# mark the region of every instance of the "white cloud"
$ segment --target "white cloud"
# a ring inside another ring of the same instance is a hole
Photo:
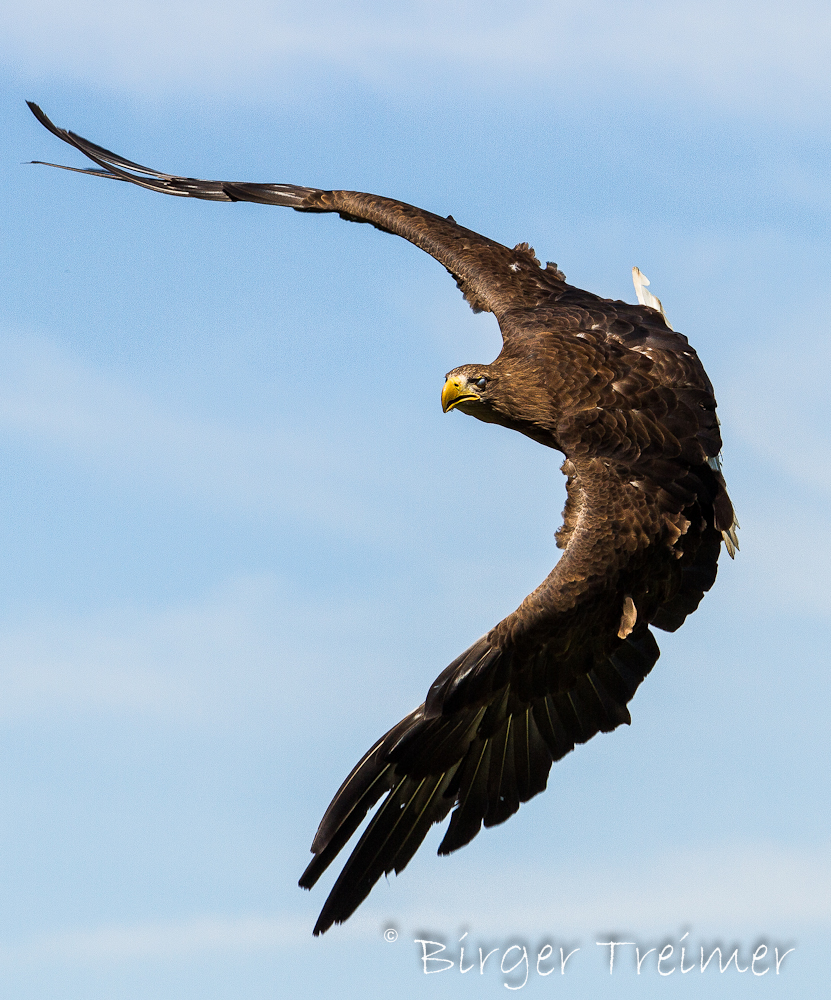
[[[362,498],[343,491],[335,504],[324,481],[333,469],[346,473],[356,454],[353,446],[345,458],[334,427],[324,435],[295,425],[287,430],[261,423],[236,425],[229,419],[195,416],[138,389],[125,378],[83,363],[47,340],[4,332],[0,339],[0,426],[7,439],[23,441],[34,452],[46,452],[78,464],[102,468],[130,485],[131,490],[172,492],[201,507],[272,514],[281,512],[348,529],[362,509]]]
[[[751,608],[788,608],[811,614],[831,612],[831,582],[826,571],[831,557],[831,537],[825,529],[825,513],[831,493],[831,442],[826,432],[828,422],[827,373],[831,364],[831,347],[820,337],[805,333],[821,329],[822,323],[811,304],[803,305],[796,318],[777,333],[776,344],[762,341],[733,361],[734,377],[720,380],[719,407],[725,434],[733,443],[726,455],[725,474],[730,488],[732,461],[756,467],[754,480],[738,480],[745,495],[735,494],[742,549],[732,570],[740,575],[741,602]]]
[[[0,945],[0,963],[27,963],[64,962],[75,964],[92,964],[140,959],[165,959],[187,957],[204,953],[223,954],[271,950],[294,944],[309,932],[296,921],[284,918],[250,915],[241,917],[199,916],[182,920],[167,920],[70,930],[30,939],[14,945]]]
[[[292,721],[295,702],[302,698],[303,677],[314,676],[335,654],[326,641],[333,634],[350,636],[350,627],[360,630],[362,618],[359,601],[347,598],[327,603],[325,622],[319,622],[316,602],[305,603],[271,574],[231,579],[200,599],[157,610],[134,608],[82,616],[55,611],[41,612],[0,632],[0,685],[3,691],[0,719],[84,713],[142,716],[194,723],[266,710],[283,723]],[[314,634],[315,643],[306,642],[307,635]]]
[[[813,105],[826,105],[829,71],[824,42],[831,28],[828,6],[809,2],[790,5],[731,3],[642,3],[623,6],[603,2],[512,6],[459,2],[438,6],[426,0],[392,8],[377,4],[272,4],[257,0],[242,0],[230,16],[227,6],[209,2],[146,0],[113,6],[100,0],[33,0],[22,6],[8,5],[0,17],[0,35],[6,55],[36,74],[65,74],[143,92],[180,87],[240,90],[276,77],[290,82],[307,73],[343,74],[393,87],[434,87],[436,73],[476,89],[534,84],[588,90],[625,82],[637,102],[640,88],[658,84],[686,97],[691,89],[709,101],[753,106],[757,111],[803,115]]]
[[[792,480],[831,492],[831,442],[826,431],[828,420],[827,373],[831,364],[831,347],[822,337],[812,337],[809,350],[797,349],[805,340],[805,330],[822,330],[822,321],[808,314],[802,316],[799,323],[781,333],[782,347],[765,345],[742,361],[741,376],[721,389],[722,409],[729,409],[732,433],[737,434],[773,468]]]
[[[684,848],[612,862],[578,863],[568,867],[554,866],[544,859],[532,871],[504,867],[490,872],[484,881],[471,871],[464,904],[448,900],[436,885],[428,884],[411,922],[453,932],[457,926],[474,924],[480,932],[597,931],[614,927],[668,932],[679,926],[718,928],[752,927],[761,932],[782,928],[831,923],[831,857],[828,852],[773,844],[731,843]],[[432,901],[442,899],[441,910]],[[494,907],[493,899],[506,901]]]
[[[757,844],[730,844],[674,851],[621,864],[600,863],[562,868],[543,863],[533,872],[514,868],[489,871],[487,877],[471,872],[465,882],[464,902],[450,896],[446,880],[425,886],[415,907],[394,920],[404,937],[429,931],[451,937],[461,927],[469,929],[471,944],[481,935],[499,936],[590,935],[624,929],[643,934],[675,933],[678,928],[692,928],[690,953],[719,933],[790,934],[831,923],[831,865],[827,853]],[[57,962],[76,965],[272,951],[311,943],[307,924],[297,916],[203,914],[181,919],[163,919],[63,930],[0,945],[0,964]],[[378,908],[378,899],[373,897],[344,928],[333,931],[339,940],[378,940],[390,917]]]
[[[732,599],[753,615],[762,614],[766,616],[782,611],[796,612],[803,615],[831,615],[831,581],[828,577],[828,567],[831,562],[831,536],[815,527],[820,512],[815,508],[809,511],[799,508],[787,510],[788,498],[785,491],[776,491],[774,498],[783,513],[778,516],[769,509],[761,510],[757,501],[751,509],[739,509],[741,550],[728,572],[733,576]]]

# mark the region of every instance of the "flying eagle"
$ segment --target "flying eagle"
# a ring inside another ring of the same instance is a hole
[[[545,789],[551,764],[595,735],[631,721],[627,704],[660,655],[650,626],[674,632],[714,583],[722,539],[732,557],[737,546],[736,522],[719,463],[721,441],[713,388],[693,348],[666,321],[658,300],[645,290],[646,278],[633,269],[640,306],[605,299],[570,285],[554,263],[542,267],[528,243],[510,249],[444,218],[399,201],[370,194],[277,184],[211,181],[169,175],[134,163],[55,125],[31,102],[31,110],[46,128],[93,160],[98,169],[67,168],[177,196],[284,206],[306,212],[330,212],[405,238],[445,265],[474,311],[494,312],[503,336],[502,351],[491,364],[466,364],[446,374],[441,407],[511,428],[563,454],[568,496],[556,544],[565,551],[548,577],[510,614],[450,663],[432,684],[423,703],[380,738],[351,771],[326,811],[312,843],[313,859],[299,881],[310,889],[383,797],[339,875],[313,929],[316,935],[349,918],[382,875],[403,870],[432,826],[453,811],[438,854],[447,854],[467,844],[481,828],[504,822],[526,801]]]

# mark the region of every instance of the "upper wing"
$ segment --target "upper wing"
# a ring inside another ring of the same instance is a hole
[[[516,610],[449,665],[431,686],[426,701],[377,742],[353,770],[327,809],[311,847],[315,855],[299,883],[310,889],[382,796],[386,794],[336,880],[315,927],[315,935],[348,918],[383,874],[402,871],[432,826],[454,810],[438,853],[448,853],[468,843],[481,828],[504,822],[524,802],[544,789],[551,764],[600,731],[607,732],[631,720],[626,706],[660,654],[649,624],[674,631],[694,609],[715,580],[721,538],[714,522],[712,499],[719,487],[705,464],[700,495],[680,504],[655,483],[629,483],[626,472],[600,457],[565,462],[569,478],[563,537],[569,538],[565,554],[546,580]]]
[[[54,164],[48,165],[105,178],[126,181],[164,194],[218,201],[243,201],[287,207],[306,212],[333,212],[350,221],[370,223],[379,229],[402,237],[431,255],[446,267],[475,311],[491,311],[499,318],[510,309],[537,305],[562,288],[563,276],[553,263],[541,268],[532,248],[525,243],[511,249],[458,225],[451,217],[445,218],[396,200],[366,193],[346,191],[328,191],[294,185],[203,180],[166,174],[128,160],[70,131],[56,127],[35,103],[27,102],[34,115],[55,136],[77,148],[101,169],[83,169]]]

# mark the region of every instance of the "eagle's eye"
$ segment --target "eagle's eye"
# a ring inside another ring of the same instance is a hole
[[[484,389],[487,383],[487,378],[483,376],[474,382],[475,386],[481,389]]]

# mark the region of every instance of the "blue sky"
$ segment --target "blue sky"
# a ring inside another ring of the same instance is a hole
[[[831,933],[828,748],[829,542],[824,528],[831,491],[828,296],[830,14],[825,5],[752,3],[374,4],[126,3],[36,1],[0,12],[0,113],[4,132],[0,320],[0,802],[0,984],[15,998],[219,998],[297,996],[497,996],[523,972],[423,975],[416,938],[444,941],[456,963],[461,934],[473,952],[524,944],[532,955],[524,996],[569,988],[569,996],[653,997],[682,988],[695,997],[816,996],[827,980]],[[131,158],[179,174],[378,191],[444,214],[507,245],[526,240],[582,287],[632,301],[631,265],[647,273],[674,326],[690,336],[716,388],[725,444],[725,473],[741,522],[741,552],[678,635],[658,634],[663,656],[631,705],[634,725],[581,747],[552,770],[547,793],[452,857],[436,858],[437,829],[402,876],[380,883],[350,923],[314,941],[310,931],[332,878],[308,895],[296,887],[318,819],[340,781],[373,740],[418,703],[444,664],[515,606],[550,571],[565,490],[556,455],[504,430],[440,411],[444,372],[498,353],[495,319],[473,315],[440,265],[399,239],[335,219],[255,206],[192,203],[24,164],[34,158],[81,164],[28,114],[28,97],[57,122]],[[759,944],[795,951],[763,977],[729,970],[659,975],[653,952],[637,976],[632,944],[609,979],[607,940],[673,948],[689,950],[739,947],[742,968]],[[581,949],[553,981],[536,974],[533,957],[544,943]]]

